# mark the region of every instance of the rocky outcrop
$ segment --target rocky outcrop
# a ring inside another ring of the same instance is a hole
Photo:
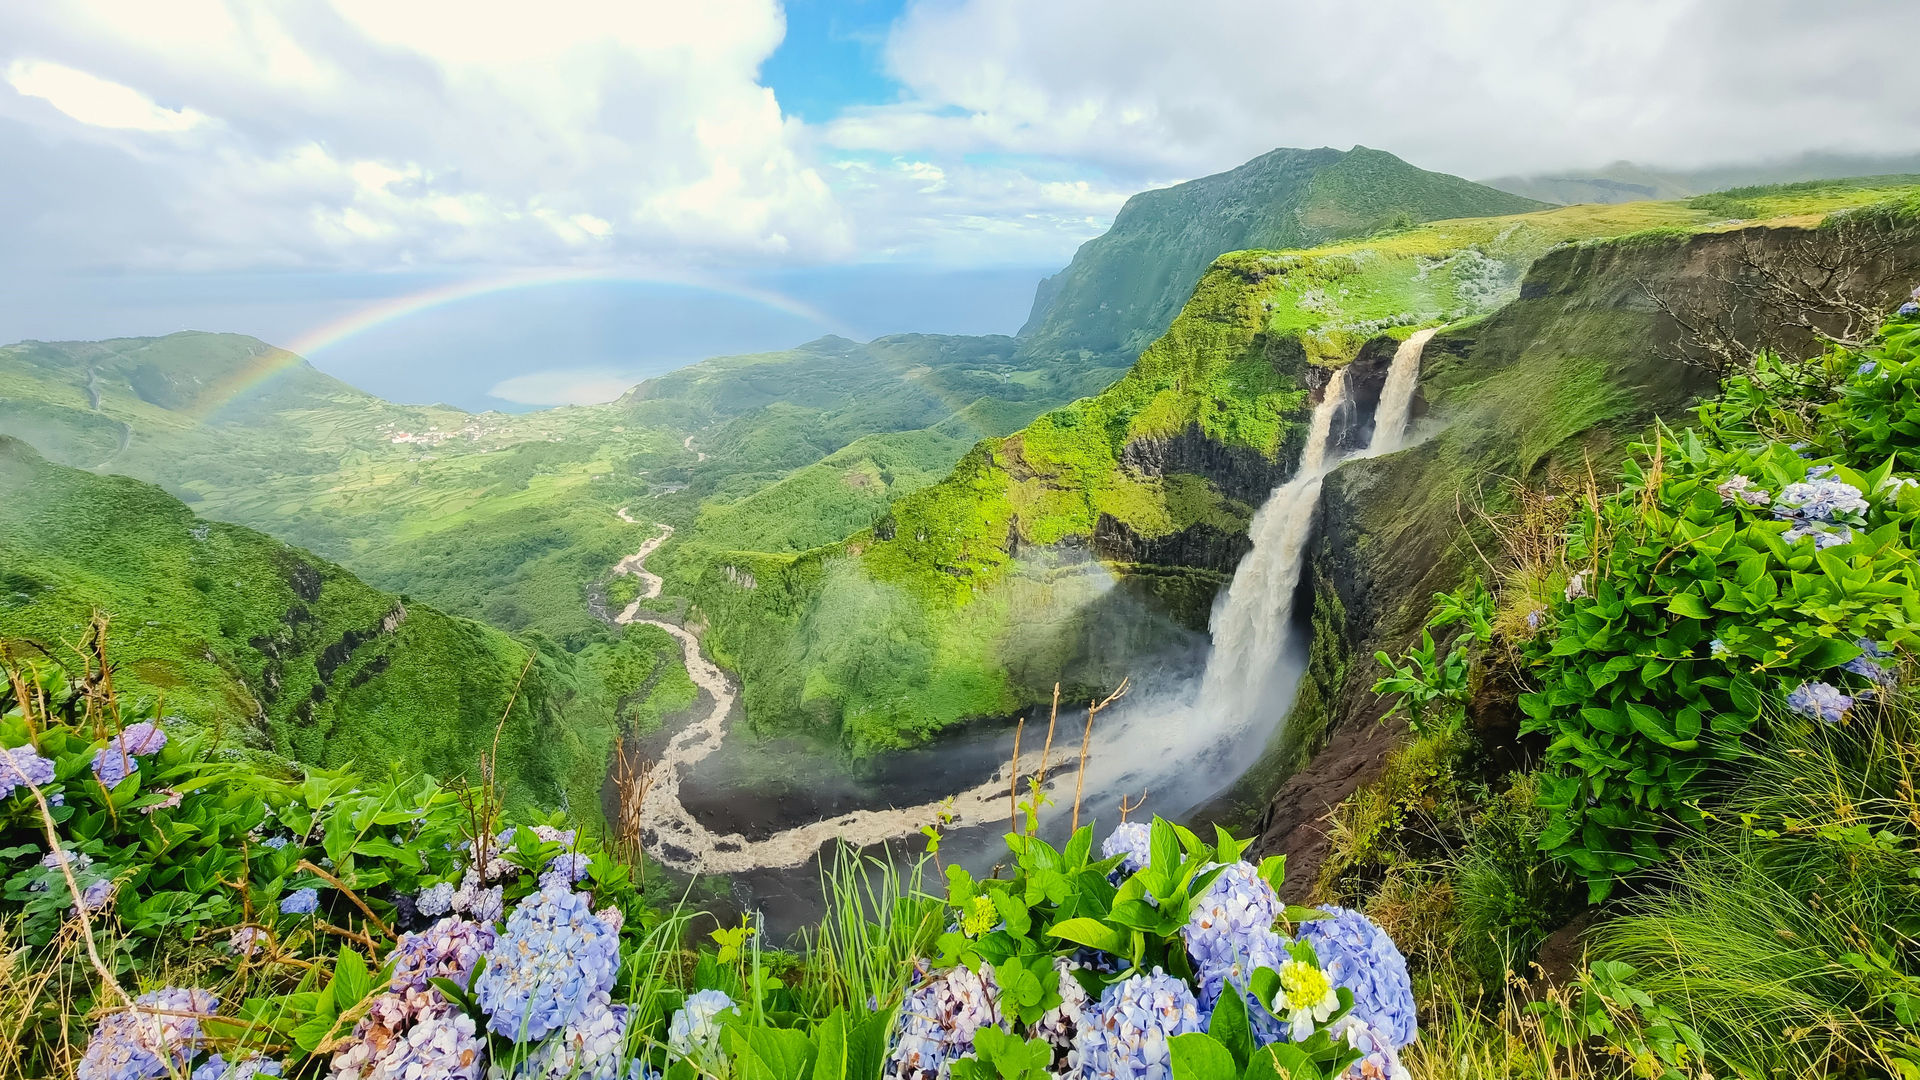
[[[1375,777],[1404,727],[1378,721],[1388,705],[1370,690],[1381,674],[1374,652],[1399,653],[1417,638],[1435,591],[1451,590],[1500,552],[1481,509],[1499,510],[1506,484],[1553,485],[1562,477],[1611,476],[1625,445],[1657,416],[1683,422],[1689,404],[1718,385],[1705,361],[1716,331],[1804,354],[1814,349],[1813,329],[1843,330],[1851,303],[1889,309],[1920,274],[1920,223],[1887,222],[1870,250],[1843,229],[1760,228],[1722,233],[1646,236],[1556,249],[1529,270],[1520,299],[1483,320],[1437,334],[1424,353],[1421,387],[1425,410],[1446,428],[1423,445],[1387,457],[1349,462],[1328,476],[1308,570],[1313,592],[1311,660],[1287,721],[1259,765],[1212,815],[1258,825],[1257,853],[1288,855],[1288,880],[1303,890],[1315,880],[1326,849],[1323,822],[1332,807]],[[1865,252],[1844,274],[1846,303],[1827,306],[1816,297],[1798,306],[1754,282],[1796,259],[1842,261]],[[1495,742],[1512,738],[1509,724],[1491,719],[1482,737]],[[1496,760],[1516,760],[1513,747],[1484,746]]]

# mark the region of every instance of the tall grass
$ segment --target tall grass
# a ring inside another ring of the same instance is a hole
[[[1596,942],[1600,954],[1636,965],[1640,987],[1682,1010],[1725,1066],[1742,1075],[1816,1076],[1865,1071],[1911,1077],[1920,1066],[1920,941],[1920,794],[1920,714],[1912,699],[1891,703],[1840,728],[1797,726],[1776,718],[1776,744],[1745,762],[1739,786],[1727,792],[1726,808],[1676,861],[1663,886],[1606,926]]]
[[[883,1012],[898,1003],[916,958],[928,956],[933,943],[944,928],[944,906],[940,898],[928,895],[923,887],[928,857],[922,856],[904,867],[889,848],[884,856],[866,855],[849,845],[838,844],[822,872],[822,887],[827,909],[818,928],[802,935],[804,976],[795,990],[804,1007],[814,1015],[825,1015],[837,1007]]]

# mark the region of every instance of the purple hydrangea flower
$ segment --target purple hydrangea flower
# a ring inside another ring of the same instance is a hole
[[[1854,699],[1827,683],[1818,681],[1807,681],[1799,685],[1788,695],[1787,704],[1793,710],[1809,718],[1817,719],[1829,724],[1839,724],[1845,717],[1847,712],[1854,704]]]
[[[55,777],[55,765],[51,760],[39,754],[32,745],[24,745],[10,748],[0,748],[0,798],[7,798],[18,787],[44,787],[52,783]]]
[[[729,996],[719,990],[701,990],[689,996],[671,1018],[668,1028],[668,1047],[676,1055],[702,1061],[711,1060],[719,1051],[719,1015],[735,1010],[735,1004]]]
[[[1123,878],[1145,868],[1150,863],[1151,833],[1149,825],[1141,822],[1123,822],[1114,829],[1102,843],[1101,850],[1103,859],[1124,854],[1124,858],[1116,869],[1115,874]]]
[[[1589,595],[1586,581],[1589,571],[1581,570],[1571,576],[1563,592],[1563,598],[1569,601],[1585,598]]]
[[[407,990],[426,991],[432,978],[446,978],[465,990],[479,960],[495,945],[497,936],[493,927],[450,916],[440,920],[426,930],[403,935],[393,953],[394,967],[389,989],[397,992]]]
[[[159,810],[176,808],[181,804],[183,796],[180,791],[170,788],[165,788],[158,792],[164,796],[159,802],[141,807],[141,814],[150,815]]]
[[[472,1019],[432,990],[421,994],[385,994],[375,999],[367,1015],[356,1025],[352,1040],[337,1052],[331,1062],[330,1080],[479,1080],[485,1065],[485,1048]]]
[[[470,867],[465,873],[459,886],[453,893],[449,902],[453,911],[466,913],[476,921],[493,922],[499,919],[504,909],[504,887],[500,885],[486,886],[483,875]]]
[[[1186,925],[1180,929],[1202,988],[1198,1000],[1203,1013],[1210,1013],[1225,981],[1236,973],[1242,989],[1254,968],[1273,965],[1265,962],[1281,942],[1271,929],[1285,907],[1271,886],[1252,865],[1243,861],[1228,865],[1196,900]],[[1255,961],[1252,967],[1238,972],[1250,959]]]
[[[167,988],[138,996],[129,1009],[108,1015],[95,1030],[77,1069],[77,1080],[150,1080],[183,1071],[201,1044],[200,1018],[212,1015],[218,1006],[218,998],[206,990]]]
[[[931,1080],[946,1076],[953,1060],[973,1053],[976,1033],[984,1027],[1005,1027],[1005,1020],[999,1004],[999,990],[990,964],[982,963],[979,973],[960,966],[929,977],[924,962],[916,967],[916,985],[910,988],[901,1005],[883,1075],[894,1080]]]
[[[591,860],[587,856],[576,853],[564,853],[553,858],[549,863],[546,870],[539,878],[539,883],[543,888],[556,884],[567,887],[571,886],[587,877]]]
[[[1336,986],[1348,988],[1354,996],[1353,1015],[1386,1037],[1396,1049],[1413,1041],[1418,1031],[1411,981],[1404,957],[1388,934],[1360,913],[1333,906],[1320,907],[1330,917],[1302,923],[1299,937],[1311,945],[1323,971]]]
[[[88,912],[100,910],[110,902],[114,891],[114,883],[111,879],[100,878],[87,885],[82,892],[81,903]]]
[[[317,888],[301,888],[291,892],[282,899],[279,905],[279,910],[282,914],[305,915],[313,914],[317,909]]]
[[[1108,987],[1102,995],[1093,1024],[1085,1025],[1077,1042],[1083,1080],[1171,1080],[1169,1040],[1176,1035],[1201,1031],[1197,1003],[1185,983],[1157,969],[1150,974],[1137,974]]]
[[[257,927],[241,927],[233,932],[229,940],[228,950],[230,955],[251,956],[268,937],[266,931]]]
[[[1736,474],[1715,487],[1725,505],[1765,506],[1770,500],[1770,493],[1765,489],[1752,486],[1752,481],[1746,475]]]
[[[575,845],[577,837],[577,831],[572,829],[564,829],[546,825],[535,825],[530,828],[534,835],[544,843],[556,843],[570,848]],[[510,835],[512,830],[507,831]]]
[[[619,935],[593,913],[586,897],[567,889],[549,887],[531,895],[518,904],[488,956],[488,964],[474,985],[475,994],[493,1032],[515,1039],[537,1039],[576,1020],[594,993],[610,991],[619,967]]]

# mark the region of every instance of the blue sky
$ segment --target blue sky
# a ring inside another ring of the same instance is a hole
[[[1340,6],[1304,0],[563,0],[308,0],[297,5],[201,0],[44,0],[0,11],[0,340],[162,333],[187,326],[303,341],[349,306],[427,282],[560,273],[743,283],[802,295],[834,317],[798,326],[723,303],[676,320],[673,287],[551,290],[537,300],[456,304],[319,351],[311,359],[382,394],[485,404],[502,384],[535,399],[720,352],[791,345],[833,322],[871,333],[910,329],[1013,331],[1024,320],[1033,282],[1106,227],[1129,194],[1231,167],[1276,146],[1380,146],[1422,166],[1473,177],[1567,169],[1622,159],[1672,167],[1751,161],[1815,150],[1893,154],[1920,150],[1920,98],[1911,93],[1909,43],[1920,38],[1920,5],[1891,0],[1626,0],[1604,5],[1492,0],[1465,6],[1406,0]]]

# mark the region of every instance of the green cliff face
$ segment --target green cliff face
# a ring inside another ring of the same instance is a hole
[[[1297,460],[1311,401],[1335,366],[1359,362],[1348,390],[1367,413],[1395,340],[1419,324],[1463,324],[1497,310],[1527,311],[1521,279],[1542,255],[1567,242],[1637,234],[1621,251],[1735,229],[1709,208],[1656,204],[1573,207],[1506,217],[1428,223],[1373,239],[1293,252],[1241,252],[1216,259],[1178,318],[1121,380],[1103,393],[1042,415],[1024,430],[976,445],[945,480],[896,499],[872,529],[808,550],[680,549],[668,564],[671,586],[692,598],[717,657],[741,673],[749,717],[762,726],[811,726],[867,750],[906,744],[967,719],[1003,715],[1047,698],[1056,679],[1077,693],[1109,685],[1168,656],[1192,655],[1214,597],[1245,550],[1247,519]],[[1532,470],[1602,419],[1641,414],[1649,389],[1626,384],[1579,352],[1589,344],[1651,356],[1607,314],[1576,313],[1531,350],[1572,350],[1486,382],[1477,399],[1540,415],[1523,424],[1497,409],[1482,424],[1517,440],[1503,467]],[[1843,189],[1756,196],[1755,209],[1777,222],[1817,222],[1825,213],[1911,189]],[[1452,474],[1426,477],[1407,492],[1415,504],[1454,520]],[[1649,304],[1630,276],[1609,275],[1620,304]],[[1339,433],[1347,448],[1365,444],[1364,429]],[[1661,370],[1634,379],[1681,379],[1689,373]]]
[[[1068,267],[1039,287],[1031,317],[1021,332],[1023,351],[1053,356],[1100,355],[1122,360],[1136,355],[1167,329],[1213,260],[1222,253],[1241,250],[1303,248],[1413,222],[1514,213],[1543,208],[1545,204],[1448,175],[1421,170],[1384,151],[1356,147],[1349,151],[1278,149],[1227,172],[1136,195],[1125,204],[1108,232],[1082,246]]]
[[[1220,818],[1259,822],[1268,851],[1285,851],[1310,881],[1324,847],[1311,822],[1374,775],[1403,726],[1374,722],[1386,706],[1370,689],[1382,672],[1372,657],[1378,649],[1397,655],[1417,638],[1435,591],[1455,589],[1470,573],[1488,574],[1501,549],[1493,523],[1514,512],[1513,484],[1578,493],[1590,469],[1606,486],[1626,447],[1656,419],[1683,422],[1692,403],[1718,388],[1713,371],[1682,360],[1693,339],[1654,299],[1737,325],[1787,327],[1777,346],[1807,356],[1820,345],[1796,325],[1804,319],[1835,332],[1834,311],[1765,299],[1750,263],[1798,249],[1851,265],[1853,297],[1867,306],[1891,311],[1920,275],[1920,202],[1908,188],[1903,202],[1883,204],[1852,219],[1870,222],[1887,243],[1872,257],[1849,249],[1840,220],[1696,232],[1668,230],[1562,247],[1544,256],[1528,271],[1519,298],[1490,315],[1441,330],[1425,349],[1420,392],[1429,423],[1445,426],[1430,441],[1386,457],[1348,462],[1327,477],[1307,575],[1315,594],[1310,667],[1282,731],[1258,769],[1214,811]],[[1496,757],[1513,736],[1509,730],[1481,732]],[[1488,687],[1490,698],[1510,701],[1513,687]],[[1500,715],[1498,704],[1478,710],[1483,717]]]
[[[615,730],[657,723],[660,713],[692,702],[672,641],[656,631],[633,633],[577,656],[536,650],[484,624],[443,614],[426,604],[371,588],[335,565],[242,527],[206,521],[160,489],[132,479],[97,475],[48,463],[18,440],[0,438],[0,636],[17,657],[70,662],[95,611],[109,615],[116,685],[121,694],[160,700],[166,713],[213,731],[230,746],[326,765],[382,772],[392,764],[441,776],[478,778],[479,754],[491,750],[497,726],[503,789],[514,803],[553,806],[571,802],[575,810],[592,816]]]

